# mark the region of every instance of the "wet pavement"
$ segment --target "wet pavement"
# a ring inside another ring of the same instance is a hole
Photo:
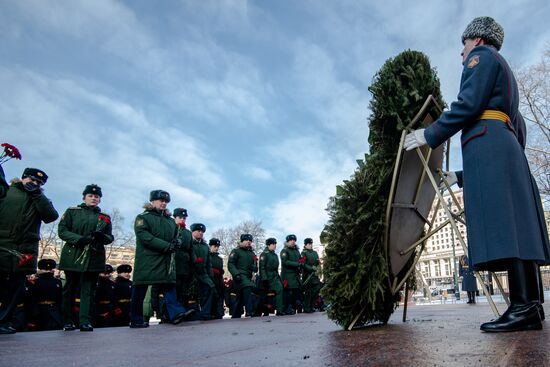
[[[350,331],[345,331],[328,319],[324,313],[306,314],[282,317],[269,317],[233,320],[198,321],[173,325],[154,325],[147,329],[112,328],[96,329],[92,333],[55,331],[20,333],[13,335],[0,335],[0,366],[34,366],[38,365],[69,366],[156,366],[247,366],[346,366],[545,366],[550,365],[550,322],[546,322],[542,331],[489,334],[479,332],[479,324],[493,318],[489,305],[446,304],[440,305],[410,306],[408,312],[408,322],[402,323],[402,308],[398,309],[387,326],[373,327]],[[499,309],[503,311],[506,305],[500,304]],[[550,314],[548,305],[545,313]]]

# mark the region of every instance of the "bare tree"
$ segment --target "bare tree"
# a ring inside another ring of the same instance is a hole
[[[230,254],[231,250],[235,248],[240,242],[240,238],[241,234],[251,234],[254,240],[252,246],[254,251],[258,254],[265,248],[265,229],[263,228],[261,220],[250,220],[248,221],[244,221],[234,227],[228,228],[220,228],[212,233],[212,237],[218,238],[221,242],[220,249],[220,254],[227,256]]]
[[[41,225],[40,236],[38,258],[41,259],[45,257],[48,258],[52,258],[58,262],[59,262],[61,248],[62,246],[62,241],[58,236],[58,232],[57,232],[59,220],[53,222],[48,224]]]
[[[110,214],[112,226],[112,233],[114,238],[113,242],[105,247],[106,257],[106,261],[108,262],[113,252],[117,252],[124,248],[131,247],[135,246],[135,235],[133,231],[130,232],[125,230],[123,226],[124,222],[124,218],[121,214],[119,209],[114,208]]]
[[[529,66],[520,68],[516,71],[518,86],[520,94],[520,110],[524,118],[529,129],[526,152],[533,174],[539,186],[539,189],[546,205],[550,205],[550,44],[548,44],[540,62]]]

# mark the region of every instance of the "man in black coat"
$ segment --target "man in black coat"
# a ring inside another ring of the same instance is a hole
[[[115,280],[114,291],[113,318],[113,326],[128,326],[130,321],[130,307],[132,288],[132,282],[130,279],[130,275],[132,271],[132,265],[124,264],[117,267],[117,276]]]
[[[57,264],[55,260],[51,259],[41,259],[38,263],[38,272],[36,278],[31,282],[29,282],[28,293],[28,303],[27,308],[29,312],[28,322],[34,326],[34,330],[60,330],[62,327],[62,315],[61,311],[62,295],[62,287],[61,280],[54,276],[54,272]]]

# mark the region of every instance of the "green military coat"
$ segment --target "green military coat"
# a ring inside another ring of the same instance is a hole
[[[189,275],[193,273],[193,262],[194,264],[193,256],[192,239],[192,235],[190,231],[184,228],[178,228],[178,237],[182,243],[182,248],[177,250],[175,254],[176,264],[176,275],[181,276]]]
[[[276,280],[280,280],[279,273],[279,259],[277,255],[274,251],[270,251],[266,248],[262,253],[259,260],[259,271],[262,281],[268,280],[270,283]]]
[[[170,284],[176,284],[175,254],[169,250],[171,243],[177,236],[177,228],[175,223],[167,211],[157,211],[149,204],[145,206],[145,211],[137,216],[135,220],[134,227],[136,238],[136,249],[133,279],[135,285]]]
[[[58,235],[65,243],[61,253],[59,267],[61,270],[78,272],[105,272],[105,249],[104,244],[93,242],[85,246],[76,246],[77,241],[81,238],[92,233],[98,229],[99,217],[104,216],[108,217],[110,223],[110,217],[106,214],[101,212],[99,207],[86,206],[85,202],[75,207],[68,208],[61,218],[58,227]],[[112,223],[102,225],[101,231],[113,240],[112,231]]]
[[[192,243],[194,258],[194,265],[193,265],[195,277],[198,281],[209,286],[209,287],[214,288],[213,276],[212,269],[209,252],[209,247],[206,242],[202,240],[198,241],[192,238]]]
[[[48,223],[55,221],[58,217],[58,214],[50,201],[43,193],[33,198],[25,189],[19,180],[10,185],[5,197],[0,200],[0,272],[24,272],[28,274],[35,273],[36,271],[41,222]],[[32,255],[31,259],[19,265],[21,259],[9,252],[9,250],[18,252],[22,254]]]
[[[252,279],[253,273],[258,272],[257,261],[257,257],[251,248],[237,247],[231,251],[228,261],[228,267],[233,279],[233,286],[236,291],[238,291],[246,287],[250,287],[254,286]],[[241,275],[241,282],[237,283],[235,279],[237,275]]]
[[[223,259],[219,255],[219,253],[210,252],[209,257],[210,255],[211,268],[212,266],[213,279],[215,286],[218,291],[223,291],[224,287],[223,274],[224,276]]]
[[[305,257],[305,261],[303,265],[302,284],[307,280],[308,280],[307,286],[320,284],[321,282],[318,273],[317,269],[320,265],[319,257],[317,252],[311,249],[311,250],[305,248],[302,252],[302,257]]]
[[[297,247],[293,247],[293,248],[285,246],[281,251],[280,255],[282,268],[281,272],[281,276],[283,283],[287,282],[287,289],[295,289],[300,288],[300,264],[298,261],[301,256],[299,251]]]

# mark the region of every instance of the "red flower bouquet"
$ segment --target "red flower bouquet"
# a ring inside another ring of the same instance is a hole
[[[13,158],[16,159],[21,160],[22,157],[17,147],[7,143],[4,143],[0,145],[3,149],[3,151],[0,155],[0,164],[2,164],[7,161]]]

